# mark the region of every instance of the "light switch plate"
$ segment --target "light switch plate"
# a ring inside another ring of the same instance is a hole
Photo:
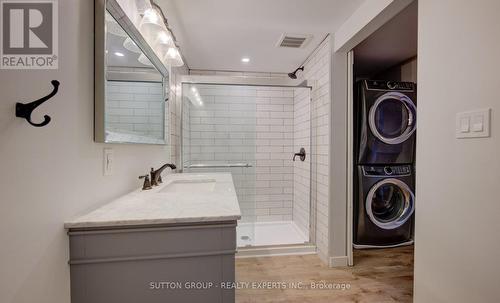
[[[113,150],[109,148],[105,148],[104,150],[103,157],[103,175],[106,176],[110,176],[113,174],[114,160],[114,154]]]
[[[466,133],[470,132],[470,118],[468,117],[460,117],[460,132],[462,133]]]
[[[483,109],[477,110],[458,113],[456,116],[456,138],[484,138],[490,136],[490,125],[491,109]]]

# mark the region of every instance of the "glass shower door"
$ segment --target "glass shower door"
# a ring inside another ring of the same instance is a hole
[[[238,222],[237,243],[238,247],[253,246],[255,237],[256,205],[256,168],[256,103],[257,91],[254,87],[246,86],[199,84],[184,83],[182,87],[182,159],[185,172],[207,173],[212,172],[231,172],[242,215],[242,219]]]

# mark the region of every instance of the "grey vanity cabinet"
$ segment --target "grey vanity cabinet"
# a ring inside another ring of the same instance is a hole
[[[199,302],[208,303],[235,302],[235,290],[229,286],[235,279],[236,221],[206,223],[155,225],[136,227],[110,227],[75,229],[69,229],[71,284],[71,303],[183,303],[194,303]]]

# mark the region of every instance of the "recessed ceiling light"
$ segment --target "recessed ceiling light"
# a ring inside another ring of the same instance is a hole
[[[250,58],[246,57],[244,57],[240,60],[244,63],[249,63],[250,62]]]
[[[121,57],[125,56],[123,53],[119,52],[117,52],[113,53],[117,56]]]

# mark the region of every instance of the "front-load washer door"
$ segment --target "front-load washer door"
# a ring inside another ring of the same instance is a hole
[[[374,136],[381,141],[387,144],[399,144],[407,140],[413,133],[416,129],[416,108],[414,103],[407,95],[397,92],[388,92],[379,97],[370,109],[369,114],[369,127]]]
[[[410,218],[414,211],[414,203],[415,198],[413,193],[410,189],[407,184],[397,179],[391,178],[384,179],[372,186],[367,196],[365,205],[366,209],[366,213],[372,223],[383,229],[394,229],[399,227],[405,223]]]

